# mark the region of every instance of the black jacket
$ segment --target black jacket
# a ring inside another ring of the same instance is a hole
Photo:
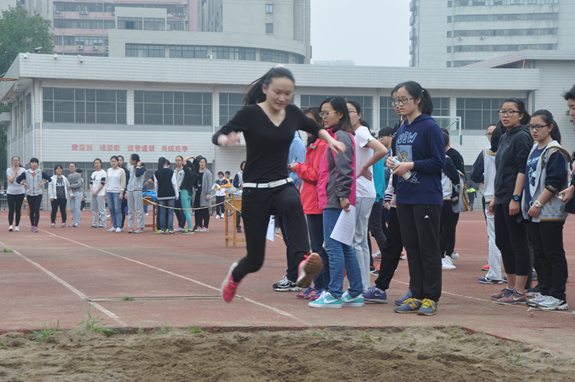
[[[496,204],[502,204],[509,203],[512,199],[518,173],[525,173],[526,165],[532,145],[534,141],[527,126],[520,125],[502,135],[499,141],[496,159],[496,171],[494,187],[494,193],[496,197]]]
[[[196,161],[193,162],[187,161],[183,168],[185,174],[180,187],[181,190],[187,190],[191,198],[193,192],[193,188],[196,181],[199,175],[199,163]]]
[[[158,188],[157,195],[158,198],[162,198],[175,197],[174,187],[172,184],[172,177],[174,173],[170,168],[162,168],[164,169],[157,170],[154,175],[158,183],[157,188]]]

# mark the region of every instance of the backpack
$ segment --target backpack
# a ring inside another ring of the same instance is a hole
[[[459,183],[454,185],[453,188],[454,191],[452,199],[452,209],[454,213],[466,212],[470,210],[470,205],[468,197],[466,190],[467,190],[466,185],[466,180],[465,175],[458,171],[459,175]]]

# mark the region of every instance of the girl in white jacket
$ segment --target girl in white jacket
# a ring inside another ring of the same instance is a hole
[[[49,183],[48,192],[51,203],[52,212],[51,213],[51,227],[55,229],[56,223],[56,216],[59,207],[62,219],[62,228],[66,227],[67,214],[66,209],[68,193],[70,186],[68,179],[62,175],[63,169],[61,165],[56,165],[54,169],[55,174],[51,178],[51,182]]]

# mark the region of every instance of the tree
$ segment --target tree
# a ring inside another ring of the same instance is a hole
[[[54,35],[50,33],[51,22],[38,15],[27,17],[27,12],[22,9],[10,7],[8,11],[3,11],[0,20],[0,75],[2,76],[8,69],[19,53],[30,52],[34,52],[35,48],[42,47],[42,53],[52,53],[54,48]]]

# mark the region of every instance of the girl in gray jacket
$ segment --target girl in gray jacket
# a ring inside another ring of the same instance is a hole
[[[211,201],[211,197],[212,173],[206,167],[207,163],[207,159],[202,157],[197,158],[199,165],[199,169],[200,175],[197,180],[194,188],[195,192],[194,200],[195,216],[195,231],[200,232],[209,232],[208,226],[210,217],[209,208]]]
[[[15,181],[19,184],[23,184],[27,189],[27,198],[29,206],[31,227],[31,232],[38,232],[38,225],[40,214],[40,206],[41,204],[43,191],[41,187],[52,180],[43,170],[38,169],[39,161],[37,158],[30,158],[30,168],[20,175]]]

